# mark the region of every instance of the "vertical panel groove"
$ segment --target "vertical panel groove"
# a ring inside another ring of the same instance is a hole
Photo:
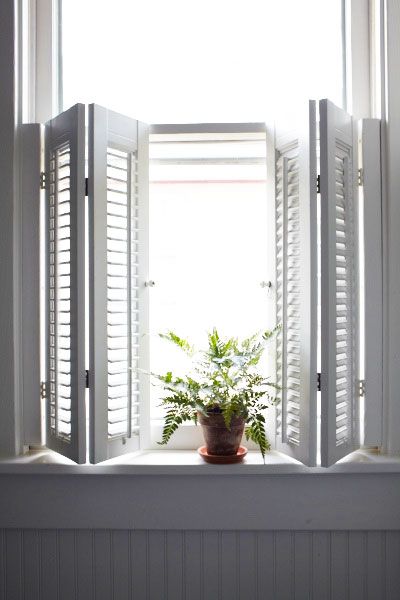
[[[121,590],[135,600],[157,600],[162,597],[172,600],[198,598],[208,599],[235,598],[247,600],[284,597],[319,600],[344,599],[398,600],[400,542],[400,531],[318,531],[314,532],[260,531],[124,531],[98,530],[106,543],[106,554],[102,556],[101,545],[96,546],[95,530],[10,530],[0,530],[0,600],[37,597],[41,600],[54,600],[58,598],[111,598],[119,600]],[[264,554],[266,546],[261,546],[263,533],[268,535],[271,552]],[[127,556],[121,554],[125,547],[120,541],[128,540]],[[80,563],[85,551],[89,554],[85,562],[86,570]],[[128,568],[119,568],[120,562],[128,558]],[[101,568],[101,577],[96,584],[96,574]],[[109,570],[102,561],[107,554]],[[141,558],[139,568],[135,563],[135,556]],[[139,569],[135,580],[134,568]],[[133,547],[137,538],[138,548]],[[87,577],[92,577],[91,586]]]

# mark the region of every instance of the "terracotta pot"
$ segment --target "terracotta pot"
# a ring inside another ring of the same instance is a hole
[[[238,451],[243,434],[245,423],[244,417],[232,417],[230,429],[227,429],[224,420],[223,415],[218,413],[212,413],[206,417],[199,412],[198,419],[201,425],[208,453],[212,455],[223,456],[235,455]]]

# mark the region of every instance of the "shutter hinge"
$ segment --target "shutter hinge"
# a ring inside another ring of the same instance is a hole
[[[47,185],[47,179],[46,174],[43,170],[40,174],[40,189],[46,189]]]
[[[317,391],[321,391],[321,373],[317,373]]]
[[[358,186],[363,186],[364,182],[364,173],[362,168],[359,168],[358,171]]]
[[[85,373],[85,387],[88,388],[89,388],[89,370],[86,370]]]
[[[321,193],[320,184],[320,176],[318,173],[317,178],[317,194],[320,194]]]
[[[42,382],[44,381],[40,382],[40,398],[43,399],[47,398],[47,382]]]
[[[358,385],[358,393],[359,397],[363,397],[365,396],[366,386],[365,380],[359,380]]]
[[[89,194],[88,185],[88,178],[85,178],[85,196],[86,198]]]

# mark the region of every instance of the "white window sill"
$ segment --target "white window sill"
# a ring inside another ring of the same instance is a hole
[[[308,467],[281,453],[273,450],[265,456],[265,465],[259,452],[249,451],[242,464],[226,465],[214,465],[206,464],[195,450],[152,450],[135,452],[94,465],[89,464],[77,465],[68,459],[44,447],[44,449],[32,450],[25,455],[13,458],[0,459],[0,474],[22,473],[37,474],[53,474],[134,475],[284,475],[314,474],[325,475],[341,473],[400,473],[400,458],[379,454],[366,450],[357,450],[328,469],[320,467]]]

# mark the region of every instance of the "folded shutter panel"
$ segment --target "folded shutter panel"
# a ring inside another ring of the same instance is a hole
[[[357,206],[356,201],[357,165],[356,156],[357,146],[354,142],[353,120],[350,115],[327,100],[320,100],[321,219],[321,465],[329,466],[356,448],[358,444],[359,432],[357,393],[358,374],[357,279]]]
[[[381,178],[381,158],[380,119],[363,119],[361,123],[362,164],[363,174],[362,180],[364,228],[364,341],[365,355],[364,446],[382,446],[383,434],[383,380],[382,376],[383,348],[383,330],[382,315],[383,305],[382,282],[382,207]]]
[[[139,351],[142,341],[139,315],[142,307],[139,298],[139,252],[145,252],[143,234],[144,228],[139,211],[138,147],[138,121],[123,116],[96,105],[89,105],[89,188],[90,342],[90,454],[91,462],[98,462],[139,449],[140,417],[139,376]]]
[[[46,254],[47,286],[47,379],[48,383],[47,446],[79,463],[86,461],[85,432],[86,428],[85,405],[85,276],[84,271],[85,217],[85,106],[77,104],[48,122],[45,127],[46,195],[46,218],[47,250]]]
[[[307,112],[295,128],[287,132],[276,126],[276,161],[275,168],[276,190],[276,304],[277,322],[283,324],[277,340],[277,382],[281,385],[280,402],[277,408],[277,448],[309,465],[314,465],[316,460],[316,395],[317,391],[316,368],[317,321],[317,252],[316,229],[317,225],[316,188],[316,128],[315,101],[310,101]]]

